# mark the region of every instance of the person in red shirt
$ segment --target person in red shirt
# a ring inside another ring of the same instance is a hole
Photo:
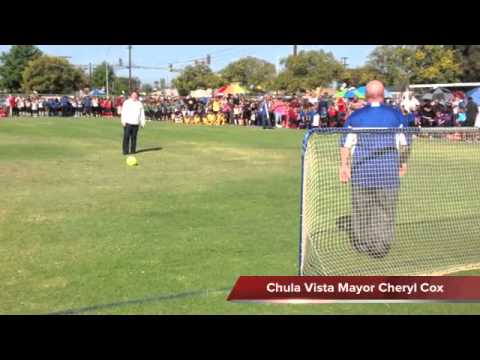
[[[114,103],[115,108],[114,111],[116,116],[121,116],[122,108],[124,100],[124,98],[123,96],[119,96],[115,98],[115,105]]]
[[[288,115],[287,128],[297,128],[298,126],[298,114],[297,109],[294,105],[296,104],[290,104],[289,110],[288,111]]]
[[[110,98],[108,97],[103,101],[103,105],[102,107],[103,111],[103,115],[106,116],[112,116],[112,102]]]
[[[330,127],[335,127],[337,124],[337,111],[334,103],[333,102],[329,102],[328,110],[327,111],[328,117],[328,121],[327,126]]]
[[[15,97],[10,94],[8,98],[9,116],[13,116],[14,114],[14,110],[16,107],[16,102]]]
[[[345,101],[342,97],[339,97],[336,102],[337,116],[337,126],[342,127],[346,119],[347,115],[347,105]]]

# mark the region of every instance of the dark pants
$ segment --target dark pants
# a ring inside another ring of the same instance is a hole
[[[261,124],[263,128],[271,128],[272,126],[271,121],[270,123],[270,119],[268,115],[269,114],[261,113]]]
[[[387,255],[395,236],[395,222],[396,204],[398,196],[398,189],[368,188],[352,186],[352,238],[354,247],[359,251],[365,253],[374,258],[382,258]]]
[[[138,130],[139,126],[137,125],[126,124],[124,128],[123,145],[123,154],[125,155],[130,154],[134,154],[136,151],[136,146]]]

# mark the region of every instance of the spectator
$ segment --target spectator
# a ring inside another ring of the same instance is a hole
[[[83,115],[86,116],[90,117],[92,114],[92,100],[90,96],[86,96],[82,99]]]
[[[123,96],[118,96],[115,100],[115,104],[116,114],[117,116],[121,116],[122,111],[122,107],[124,100]]]
[[[16,100],[16,102],[18,110],[18,114],[21,116],[23,116],[25,111],[25,105],[23,97],[17,97]]]
[[[92,107],[92,115],[95,117],[97,117],[101,115],[101,110],[98,98],[94,96],[92,99],[91,105]]]
[[[330,101],[328,107],[328,119],[327,126],[329,127],[333,127],[337,126],[337,111],[335,105],[332,101]]]
[[[16,115],[15,113],[16,105],[16,101],[15,97],[10,94],[7,99],[9,110],[9,116],[13,116],[12,117]]]
[[[475,123],[478,113],[478,105],[473,101],[472,97],[468,97],[468,101],[466,107],[466,119],[464,123],[464,126],[474,127]]]
[[[31,103],[31,108],[32,116],[37,117],[38,117],[39,111],[39,100],[36,98],[34,98]]]
[[[346,121],[347,113],[347,106],[343,98],[341,97],[339,97],[336,102],[337,116],[337,123],[339,127],[343,127],[344,122]]]

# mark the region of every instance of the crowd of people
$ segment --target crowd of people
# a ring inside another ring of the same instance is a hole
[[[146,96],[141,99],[144,104],[146,118],[150,120],[171,121],[176,123],[213,125],[260,126],[267,128],[277,127],[307,129],[317,127],[342,127],[351,113],[365,106],[367,102],[357,97],[348,98],[336,97],[326,92],[318,96],[295,96],[291,97],[266,95],[262,96],[228,95],[208,98],[178,97],[158,97]],[[12,116],[54,116],[101,117],[120,116],[122,105],[125,100],[124,96],[109,97],[81,96],[58,96],[54,97],[36,96],[10,96],[5,99],[4,114]],[[419,127],[448,126],[474,126],[479,106],[461,92],[455,92],[448,101],[428,99],[420,100],[412,93],[406,92],[401,97],[385,99],[386,104],[397,108],[406,116],[409,126]]]
[[[81,96],[15,96],[9,95],[5,100],[2,112],[5,115],[14,117],[23,116],[37,117],[41,116],[84,117],[105,117],[118,115],[118,109],[124,101],[123,96],[113,98],[109,97]]]
[[[418,127],[437,127],[474,126],[477,118],[479,105],[475,103],[471,97],[466,97],[464,93],[460,92],[454,92],[449,99],[433,100],[428,99],[422,100],[418,100],[413,93],[406,92],[403,96],[399,104],[400,109],[409,121],[409,126]]]
[[[172,99],[156,98],[145,98],[145,106],[147,117],[154,120],[171,120],[177,123],[219,125],[228,124],[244,126],[282,127],[287,128],[342,127],[346,120],[352,112],[362,108],[366,105],[366,101],[357,97],[348,98],[338,97],[325,93],[318,97],[286,97],[264,96],[258,97],[236,96],[222,96],[205,99],[196,99],[188,97]],[[384,99],[387,105],[397,108],[407,119],[408,125],[414,127],[435,127],[474,126],[478,111],[478,105],[472,99],[459,92],[455,92],[448,101],[440,100],[419,100],[412,92],[406,92],[400,97]]]
[[[334,127],[342,125],[351,112],[363,106],[364,102],[359,99],[346,100],[342,98],[335,99],[331,96],[325,94],[319,98],[309,97],[287,97],[261,96],[255,97],[239,95],[230,95],[201,99],[189,97],[169,99],[165,98],[144,98],[145,110],[147,118],[155,120],[171,120],[177,123],[219,125],[228,124],[242,126],[262,126],[266,128],[276,127],[293,128],[307,128],[325,126]]]

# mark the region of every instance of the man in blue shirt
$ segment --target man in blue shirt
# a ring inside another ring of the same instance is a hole
[[[352,128],[352,132],[342,137],[341,142],[341,162],[339,176],[340,182],[345,183],[351,180],[352,194],[351,238],[352,244],[357,251],[365,253],[374,258],[382,258],[388,254],[394,237],[395,227],[395,212],[401,176],[405,173],[408,154],[408,142],[404,134],[400,132],[379,130],[369,132],[355,131],[354,129],[365,128],[388,129],[405,127],[405,119],[399,111],[390,106],[384,105],[384,88],[382,83],[378,81],[371,81],[366,88],[367,106],[354,112],[345,123],[344,128]],[[348,164],[351,156],[351,166]]]
[[[90,96],[86,95],[82,100],[83,114],[83,116],[90,116],[91,114],[92,104]]]
[[[262,124],[263,129],[273,129],[270,119],[270,110],[267,98],[261,98],[261,101],[258,109],[258,113],[260,117],[261,121],[261,126]]]

